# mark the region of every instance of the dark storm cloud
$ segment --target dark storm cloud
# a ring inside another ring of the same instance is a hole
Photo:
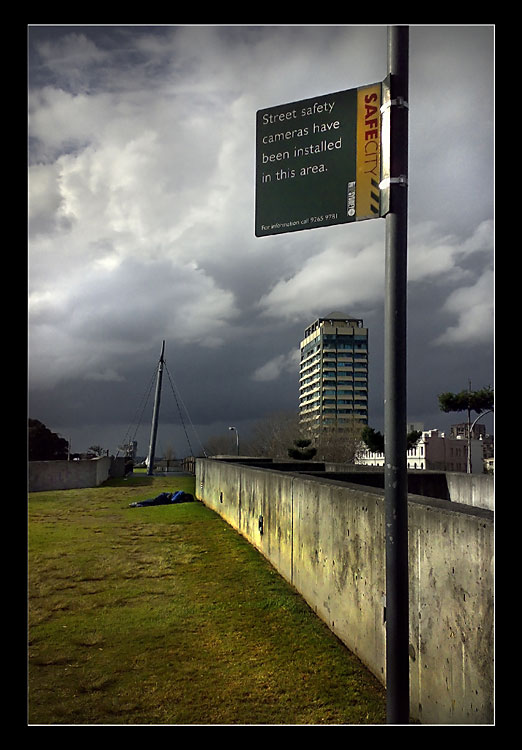
[[[30,415],[72,436],[74,450],[99,442],[114,450],[151,379],[163,339],[167,341],[167,361],[193,420],[201,431],[226,430],[228,421],[242,426],[273,411],[297,408],[298,384],[297,348],[304,329],[314,317],[336,308],[363,318],[370,329],[370,423],[382,428],[384,220],[263,238],[254,238],[255,111],[259,109],[381,80],[386,76],[386,27],[168,26],[74,26],[29,27]],[[413,26],[410,30],[410,202],[408,383],[409,418],[437,427],[437,393],[490,384],[492,379],[493,259],[493,28]]]
[[[494,101],[493,35],[490,27],[427,26],[412,28],[410,36],[410,147],[411,173],[410,214],[412,221],[436,221],[442,231],[450,230],[465,237],[482,221],[493,217],[493,153],[492,144]]]

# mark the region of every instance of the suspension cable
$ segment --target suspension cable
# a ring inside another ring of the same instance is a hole
[[[204,456],[207,457],[206,452],[202,444],[191,420],[187,409],[179,393],[175,387],[170,373],[165,362],[164,364],[171,387],[176,403],[181,421],[192,456],[194,453],[187,431],[180,404],[181,402],[195,435],[202,449]]]
[[[142,400],[136,412],[135,419],[131,423],[128,428],[123,440],[122,445],[126,445],[133,442],[139,429],[144,412],[149,400],[155,380],[156,375],[156,371],[154,371],[148,389],[145,396],[142,396]],[[128,437],[132,426],[134,423],[138,414],[139,416],[132,438]],[[116,456],[120,453],[120,446],[118,449]]]

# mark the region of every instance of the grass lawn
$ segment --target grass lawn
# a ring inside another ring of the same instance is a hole
[[[129,503],[181,488],[194,495],[194,477],[136,477],[112,481],[94,489],[30,493],[28,505],[29,574],[28,579],[28,724],[226,725],[385,724],[385,689],[323,624],[295,591],[254,548],[212,511],[199,502],[129,509]]]

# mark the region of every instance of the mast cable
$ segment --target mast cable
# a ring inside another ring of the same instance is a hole
[[[139,413],[139,417],[134,432],[131,439],[128,439],[129,434],[134,421],[131,421],[123,440],[122,445],[125,445],[134,441],[135,438],[141,423],[142,418],[150,397],[156,375],[156,371],[154,371],[145,397],[142,397],[142,400],[136,411],[135,420]],[[120,448],[119,446],[116,456],[120,453]]]
[[[172,390],[176,403],[182,424],[192,456],[194,454],[193,449],[189,439],[184,419],[180,406],[180,402],[181,402],[195,435],[202,449],[204,455],[207,457],[206,452],[201,442],[193,424],[187,409],[180,394],[176,392],[176,389],[167,366],[165,362],[165,368]]]

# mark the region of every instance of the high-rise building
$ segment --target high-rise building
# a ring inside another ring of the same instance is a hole
[[[368,329],[363,327],[363,321],[341,312],[333,312],[319,318],[306,329],[300,345],[300,401],[299,410],[301,424],[317,434],[323,428],[332,427],[339,429],[350,427],[355,419],[363,424],[368,424]]]

